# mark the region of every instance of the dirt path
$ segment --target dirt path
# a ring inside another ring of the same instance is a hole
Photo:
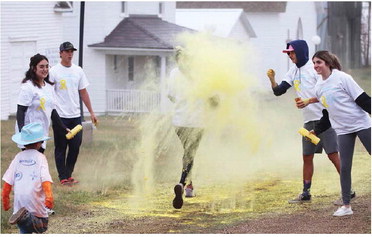
[[[169,233],[225,233],[243,234],[262,233],[325,234],[351,234],[349,233],[360,234],[371,233],[371,201],[370,194],[366,196],[359,196],[353,203],[354,215],[345,217],[333,217],[332,213],[337,208],[328,202],[319,202],[307,204],[300,204],[293,213],[279,213],[277,212],[261,214],[253,217],[242,216],[240,220],[233,223],[225,224],[224,219],[233,218],[228,214],[215,214],[199,212],[185,210],[182,216],[177,216],[181,212],[174,210],[170,210],[168,215],[162,216],[140,216],[127,215],[115,209],[107,208],[96,206],[94,208],[81,206],[81,210],[76,210],[73,215],[67,216],[63,216],[55,215],[50,218],[50,228],[47,233],[78,233],[123,234],[134,233],[138,234]]]
[[[249,220],[235,226],[227,227],[223,229],[222,233],[284,233],[323,234],[332,234],[367,233],[371,234],[371,201],[370,197],[359,197],[352,206],[355,215],[343,217],[332,217],[331,215],[336,208],[331,205],[317,209],[313,207],[306,211],[293,214],[278,214],[270,215],[254,220]]]

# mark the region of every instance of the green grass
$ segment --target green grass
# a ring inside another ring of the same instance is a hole
[[[171,207],[173,196],[173,187],[179,175],[180,157],[174,157],[174,153],[180,155],[180,144],[173,131],[162,132],[157,123],[151,124],[146,128],[140,127],[140,117],[119,117],[103,116],[97,129],[93,131],[93,143],[83,143],[73,176],[82,182],[78,186],[71,188],[59,185],[54,159],[53,139],[49,140],[45,154],[48,160],[50,172],[55,183],[53,187],[56,215],[50,218],[49,233],[123,233],[125,227],[138,233],[151,232],[150,226],[142,230],[142,226],[165,225],[168,233],[198,233],[208,230],[217,230],[223,226],[236,224],[248,219],[257,218],[261,215],[273,213],[292,213],[321,208],[338,198],[340,189],[338,175],[324,154],[316,157],[312,191],[314,199],[311,205],[288,205],[287,201],[299,193],[302,188],[302,162],[300,154],[296,154],[292,157],[285,157],[292,153],[279,152],[273,156],[274,160],[258,156],[257,160],[246,160],[254,166],[247,173],[247,177],[241,184],[228,179],[218,182],[213,179],[207,180],[202,177],[194,180],[197,184],[197,198],[185,200],[183,210],[176,210]],[[353,164],[353,188],[357,190],[358,196],[371,195],[371,158],[358,141]],[[135,189],[132,177],[137,161],[143,159],[147,151],[141,148],[141,136],[146,134],[145,128],[155,132],[154,140],[160,144],[151,161],[154,177],[146,177],[146,170],[137,177],[140,191]],[[14,130],[15,119],[1,121],[1,176],[19,150],[11,140]],[[367,92],[370,87],[370,69],[351,72],[355,79]],[[1,210],[1,233],[17,233],[17,228],[6,223],[11,213]],[[68,228],[62,223],[67,220],[74,221]],[[289,130],[293,130],[293,124],[284,124]],[[230,160],[227,156],[225,165],[228,166]],[[281,112],[273,109],[272,114]],[[171,144],[163,144],[168,140]],[[164,136],[170,132],[170,137]],[[131,222],[136,223],[134,228]]]

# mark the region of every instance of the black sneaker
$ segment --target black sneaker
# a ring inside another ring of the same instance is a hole
[[[341,197],[333,202],[334,205],[339,206],[343,206],[344,204],[342,199],[342,195]],[[356,195],[355,191],[352,191],[351,194],[350,202],[354,201],[356,196]]]
[[[355,198],[356,196],[356,195],[355,191],[352,191],[351,195],[351,199]]]
[[[179,184],[175,185],[174,189],[175,195],[175,197],[173,201],[173,207],[177,209],[178,209],[182,208],[183,202],[183,197],[182,199],[183,193],[183,186],[180,182]]]
[[[23,218],[27,213],[28,212],[26,208],[24,207],[21,208],[14,214],[9,218],[9,223],[13,225],[13,224],[17,224],[17,222]]]
[[[305,194],[301,193],[303,194],[298,194],[300,195],[296,198],[292,200],[290,200],[287,202],[290,204],[294,204],[307,202],[311,202],[311,194]]]

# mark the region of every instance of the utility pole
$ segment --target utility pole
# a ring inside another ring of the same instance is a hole
[[[84,44],[83,46],[84,28],[84,19],[85,7],[85,3],[83,0],[80,4],[80,18],[79,37],[79,58],[78,65],[81,67],[83,67],[83,50]],[[80,98],[80,109],[82,122],[85,122],[83,110],[83,105],[81,97]]]

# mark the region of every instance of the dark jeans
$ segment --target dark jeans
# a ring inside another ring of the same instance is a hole
[[[29,212],[27,212],[24,217],[20,220],[18,221],[17,225],[20,231],[20,234],[27,234],[38,233],[42,233],[46,231],[48,227],[48,218],[43,218],[37,217],[32,214]]]
[[[203,129],[201,128],[176,127],[176,133],[181,141],[182,144],[184,149],[183,162],[183,167],[180,182],[178,183],[182,183],[185,187],[186,181],[186,180],[190,174],[192,169],[195,155],[202,137],[203,133]],[[191,184],[191,179],[190,182]]]
[[[56,124],[53,123],[53,127],[55,147],[55,161],[60,180],[66,179],[70,178],[73,172],[77,159],[82,141],[82,131],[75,135],[75,137],[70,140],[66,140],[66,131]],[[62,122],[66,125],[67,128],[72,129],[77,125],[81,123],[81,118],[79,117],[77,118],[61,118]],[[67,157],[66,155],[67,147],[68,147]]]

